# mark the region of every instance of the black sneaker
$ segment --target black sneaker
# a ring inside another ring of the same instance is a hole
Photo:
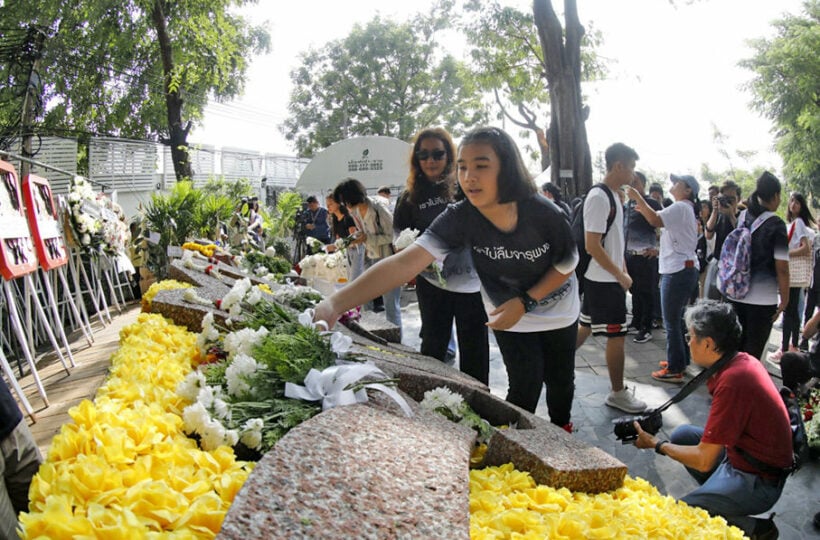
[[[649,332],[640,332],[632,341],[635,343],[645,343],[651,340],[653,335]]]
[[[750,539],[755,540],[776,540],[779,536],[779,531],[773,519],[774,517],[774,513],[767,519],[756,518],[756,524],[754,530],[750,536]]]

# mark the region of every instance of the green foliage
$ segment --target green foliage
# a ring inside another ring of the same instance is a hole
[[[272,238],[285,238],[290,236],[295,223],[295,216],[300,209],[302,204],[302,197],[298,192],[288,192],[280,193],[277,203],[275,215],[271,217],[268,230]],[[285,249],[285,255],[287,255],[289,249]]]
[[[153,194],[145,210],[144,226],[148,231],[159,233],[160,237],[158,244],[149,244],[147,267],[160,279],[166,278],[168,261],[167,252],[168,246],[181,244],[198,233],[199,219],[204,198],[202,192],[194,188],[191,182],[177,182],[168,194]]]
[[[339,140],[353,136],[374,135],[391,136],[407,141],[421,128],[432,125],[445,125],[456,133],[481,122],[484,118],[479,94],[465,64],[444,52],[435,39],[436,33],[447,27],[452,1],[444,0],[433,7],[429,15],[417,15],[404,24],[375,17],[364,25],[356,25],[347,37],[330,42],[320,49],[312,49],[302,54],[302,65],[291,72],[293,87],[288,107],[290,115],[281,127],[286,138],[293,142],[299,155],[309,156]]]
[[[334,356],[326,340],[322,338],[315,329],[304,327],[300,325],[293,334],[286,334],[275,332],[270,333],[254,348],[253,355],[259,362],[265,364],[267,368],[273,370],[282,382],[288,382],[302,384],[309,371],[314,368],[320,371],[332,365],[334,361]]]
[[[261,266],[265,267],[269,273],[278,274],[285,274],[291,270],[291,263],[286,259],[279,257],[272,257],[257,251],[250,251],[244,255],[244,261],[249,270],[253,271],[257,268]]]
[[[806,0],[803,4],[804,13],[800,16],[788,15],[772,23],[774,37],[757,39],[750,42],[755,51],[754,57],[741,61],[740,65],[754,72],[755,76],[748,85],[754,96],[752,106],[773,121],[776,147],[784,162],[784,172],[790,183],[805,194],[820,195],[820,53],[820,0]]]
[[[504,6],[495,0],[470,0],[464,5],[467,16],[461,24],[471,48],[469,52],[478,86],[481,90],[495,93],[497,106],[501,111],[498,118],[506,116],[520,127],[525,127],[524,136],[532,135],[537,127],[545,130],[549,122],[550,94],[546,78],[546,66],[532,11],[522,12],[514,7]],[[588,25],[581,44],[581,75],[583,80],[596,80],[604,77],[608,71],[606,65],[594,50],[602,43],[602,34]]]
[[[172,48],[168,90],[181,96],[182,116],[187,121],[198,122],[209,97],[227,99],[239,95],[244,88],[249,55],[269,49],[268,32],[235,14],[234,8],[255,0],[100,0],[81,2],[65,2],[61,0],[11,0],[0,4],[0,27],[8,29],[40,24],[50,31],[39,70],[43,85],[42,102],[47,105],[39,131],[51,133],[96,133],[142,139],[167,140],[171,132],[166,101],[165,78],[156,23],[151,12],[161,7]]]

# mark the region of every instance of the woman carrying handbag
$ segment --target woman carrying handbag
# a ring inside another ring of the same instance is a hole
[[[803,289],[810,285],[813,268],[813,257],[812,246],[814,234],[811,228],[814,220],[803,195],[797,192],[793,192],[789,200],[787,214],[788,226],[789,272],[790,277],[789,300],[783,315],[782,334],[782,345],[780,350],[768,356],[769,360],[778,364],[784,352],[797,349],[801,326],[799,307]]]

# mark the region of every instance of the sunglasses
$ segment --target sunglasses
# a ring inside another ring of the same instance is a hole
[[[443,160],[446,156],[446,150],[435,150],[431,152],[427,150],[420,150],[415,153],[416,158],[420,161],[424,161],[428,159],[432,159],[435,161],[439,161]]]

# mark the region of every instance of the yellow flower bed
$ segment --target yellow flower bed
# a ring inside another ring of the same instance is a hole
[[[142,311],[150,314],[152,301],[158,292],[162,290],[170,290],[192,288],[193,285],[175,280],[171,279],[166,279],[152,284],[149,288],[143,295],[141,301]]]
[[[689,506],[670,497],[662,495],[644,479],[627,477],[622,488],[609,493],[591,495],[537,485],[529,474],[515,469],[512,464],[470,471],[470,539],[615,539],[633,538],[674,539],[708,538],[744,539],[741,529],[728,526],[724,519],[710,517],[705,510]]]
[[[254,464],[237,461],[231,448],[221,447],[211,452],[202,451],[182,430],[182,410],[187,403],[176,394],[176,386],[191,370],[191,362],[197,352],[196,335],[156,315],[140,314],[137,323],[121,330],[121,348],[112,356],[111,374],[92,402],[85,400],[68,412],[75,423],[65,424],[52,442],[47,459],[41,466],[31,485],[29,512],[19,515],[24,538],[100,538],[111,539],[156,538],[213,538],[218,532],[227,511]]]
[[[210,244],[204,245],[193,242],[185,242],[181,247],[188,250],[197,251],[206,257],[212,257],[218,248],[215,244]]]

